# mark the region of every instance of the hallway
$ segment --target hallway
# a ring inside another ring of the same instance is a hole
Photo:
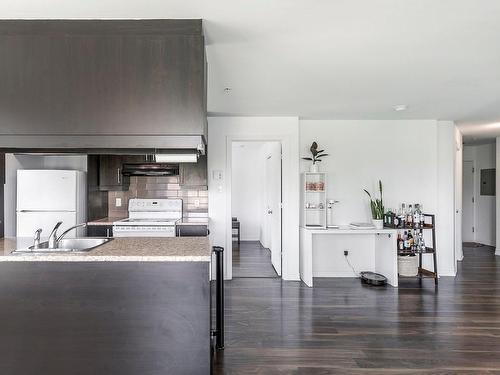
[[[305,374],[309,375],[348,374],[477,374],[496,373],[500,368],[500,265],[500,257],[495,257],[493,247],[464,248],[465,258],[459,265],[458,277],[441,277],[437,291],[432,280],[424,280],[421,287],[416,280],[402,280],[399,289],[365,287],[355,278],[338,279],[318,278],[312,290],[299,282],[286,282],[276,278],[239,278],[226,282],[226,348],[217,361],[216,374]]]
[[[271,263],[271,254],[269,249],[263,247],[259,241],[241,241],[241,243],[233,242],[233,248],[232,252],[233,256],[233,278],[250,277],[256,277],[273,278],[278,276]]]

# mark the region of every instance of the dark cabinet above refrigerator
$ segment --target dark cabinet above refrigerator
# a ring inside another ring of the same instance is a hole
[[[201,20],[0,20],[0,107],[8,117],[0,130],[0,148],[70,148],[76,145],[82,148],[196,148],[198,144],[205,143],[207,130],[206,105],[206,59]],[[176,137],[175,142],[170,142],[165,136]],[[34,141],[33,135],[40,136]]]

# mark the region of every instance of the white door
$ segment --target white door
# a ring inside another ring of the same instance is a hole
[[[77,171],[57,170],[17,170],[17,211],[77,211]]]
[[[60,234],[65,230],[76,224],[76,212],[58,211],[60,212],[17,212],[17,222],[16,233],[17,237],[32,237],[37,229],[41,228],[42,232],[41,237],[46,240],[57,222],[61,221],[64,223],[59,227],[58,234]],[[76,235],[76,231],[68,234],[68,237],[73,237]]]
[[[472,161],[463,161],[463,192],[462,213],[463,211],[462,220],[462,240],[465,242],[475,242],[474,224],[475,220],[474,198],[475,194],[474,183],[474,166]]]
[[[266,162],[266,180],[267,190],[266,188],[268,222],[271,256],[271,262],[278,275],[282,275],[281,264],[282,240],[281,235],[282,231],[281,224],[282,181],[281,174],[281,144],[277,142],[270,144],[268,156]]]

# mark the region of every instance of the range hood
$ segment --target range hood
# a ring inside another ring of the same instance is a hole
[[[122,167],[122,175],[127,176],[179,176],[179,164],[155,163],[125,163]]]

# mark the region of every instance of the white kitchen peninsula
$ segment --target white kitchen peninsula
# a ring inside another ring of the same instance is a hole
[[[354,277],[354,272],[349,268],[348,272],[344,271],[348,265],[344,255],[344,250],[349,250],[349,260],[357,272],[366,271],[378,272],[388,278],[388,283],[394,287],[398,287],[397,246],[397,231],[393,229],[352,229],[348,227],[341,227],[337,229],[321,229],[300,227],[300,278],[309,287],[313,287],[313,277]]]

